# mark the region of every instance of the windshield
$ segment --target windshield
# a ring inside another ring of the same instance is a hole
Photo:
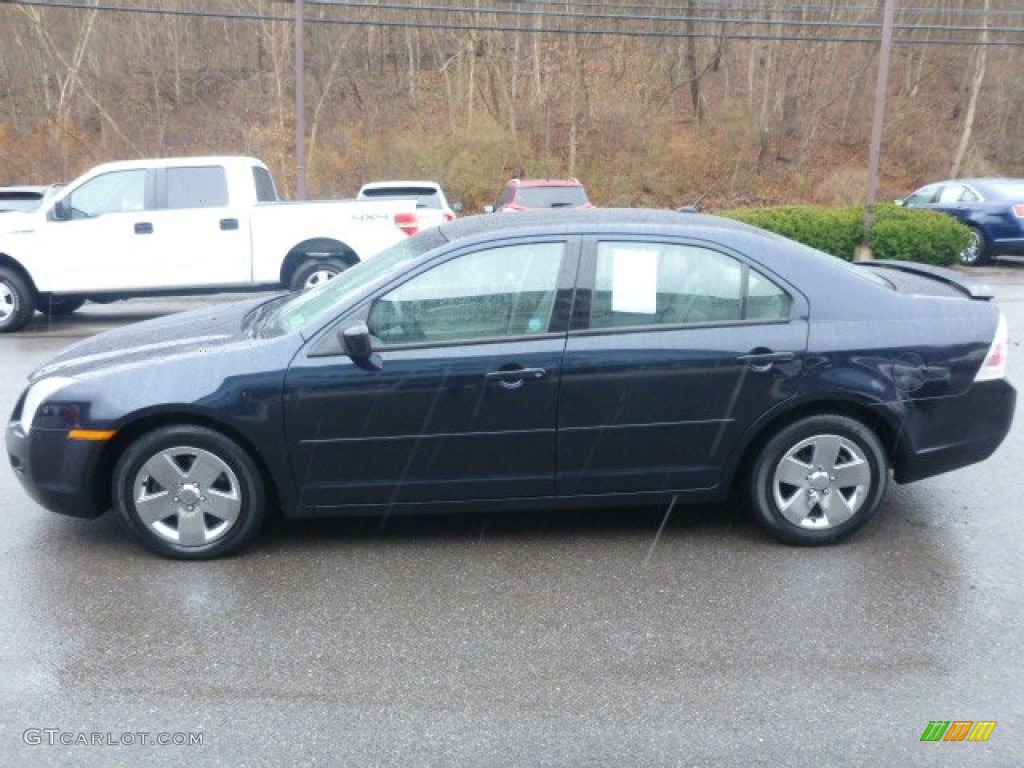
[[[551,187],[524,187],[519,189],[515,196],[515,202],[525,207],[534,208],[569,207],[585,205],[588,201],[583,186],[553,186]]]
[[[417,207],[439,209],[443,207],[440,195],[437,189],[420,186],[406,186],[399,187],[364,188],[361,195],[364,199],[416,199]]]
[[[397,271],[405,264],[447,241],[435,227],[400,242],[371,259],[357,264],[317,287],[294,295],[275,307],[263,322],[263,331],[278,332],[308,331],[314,328],[346,306],[352,298],[361,293],[365,288]]]

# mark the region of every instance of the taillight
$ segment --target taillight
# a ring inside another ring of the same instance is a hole
[[[443,214],[444,222],[449,222],[454,221],[455,217],[454,213],[447,213],[447,212]]]
[[[409,236],[415,235],[418,231],[418,221],[415,213],[405,212],[395,214],[394,219],[396,226]]]
[[[1018,204],[1011,207],[1015,216],[1019,219],[1024,219],[1024,204]]]
[[[975,382],[995,380],[1005,378],[1007,367],[1008,337],[1008,329],[1004,316],[1000,313],[999,320],[994,338],[986,355],[985,360],[975,377]]]

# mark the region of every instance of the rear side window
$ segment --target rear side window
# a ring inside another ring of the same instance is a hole
[[[700,247],[666,243],[622,242],[603,242],[598,245],[595,288],[592,299],[590,328],[596,329],[643,326],[735,322],[753,320],[778,320],[788,318],[792,299],[774,283],[737,260],[720,252]]]
[[[223,207],[228,204],[226,175],[223,167],[217,166],[167,168],[166,173],[166,209],[177,209]]]
[[[257,202],[277,202],[279,198],[273,178],[267,169],[259,166],[253,166],[253,174]]]

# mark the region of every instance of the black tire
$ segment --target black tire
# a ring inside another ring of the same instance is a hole
[[[123,453],[114,471],[113,488],[115,507],[124,526],[153,552],[171,558],[194,560],[209,559],[231,555],[249,544],[258,536],[267,516],[267,497],[264,480],[257,465],[243,448],[233,440],[214,430],[198,426],[181,425],[159,428],[136,439]]]
[[[791,544],[809,546],[831,544],[848,536],[868,522],[876,513],[888,485],[888,461],[879,440],[869,428],[854,419],[836,415],[816,415],[801,419],[783,428],[764,445],[750,471],[748,482],[749,505],[758,524],[778,540]]]
[[[301,291],[311,289],[331,279],[349,267],[348,263],[338,258],[317,258],[302,262],[293,274],[289,286],[292,291]]]
[[[0,267],[0,333],[14,332],[23,327],[33,315],[36,303],[34,293],[29,284],[19,272],[7,267]]]
[[[960,263],[966,266],[980,266],[990,263],[991,257],[989,244],[984,234],[979,227],[971,225],[967,225],[970,230],[972,239],[970,245],[960,253]]]
[[[36,309],[43,314],[52,317],[61,317],[71,315],[85,303],[85,298],[72,295],[59,295],[45,294],[39,297]]]

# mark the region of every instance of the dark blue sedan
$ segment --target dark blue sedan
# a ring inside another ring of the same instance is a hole
[[[142,543],[164,556],[195,559],[231,554],[252,541],[273,509],[287,517],[547,506],[647,505],[743,498],[759,524],[781,541],[806,545],[832,543],[860,529],[878,509],[889,479],[911,482],[985,459],[1001,444],[1012,422],[1016,392],[1006,379],[1007,328],[989,290],[947,270],[900,262],[856,266],[744,224],[693,213],[626,210],[580,210],[468,218],[425,231],[309,292],[212,308],[125,327],[72,346],[33,374],[11,417],[5,440],[14,471],[33,498],[57,513],[94,518],[112,506]]]
[[[1024,180],[1007,178],[976,178],[942,181],[922,187],[900,202],[908,207],[940,211],[955,217],[971,229],[972,237],[971,245],[961,253],[961,263],[971,266],[985,264],[998,254],[1024,255]]]

